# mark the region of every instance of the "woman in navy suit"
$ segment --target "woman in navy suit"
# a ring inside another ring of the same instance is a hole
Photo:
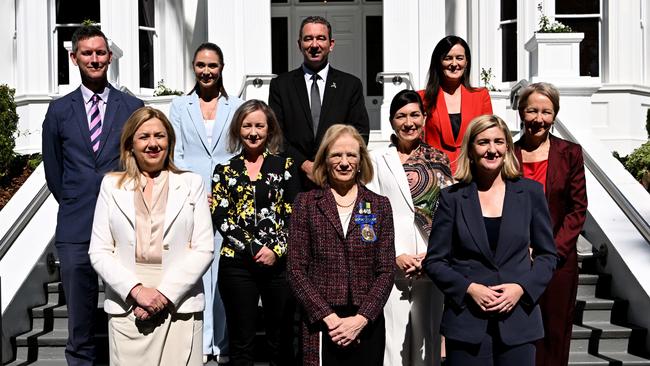
[[[447,364],[452,365],[535,365],[535,341],[544,336],[541,313],[536,303],[551,277],[557,261],[549,214],[542,187],[539,183],[520,177],[511,135],[504,121],[495,115],[483,115],[474,119],[465,133],[455,178],[460,182],[442,191],[429,242],[429,246],[423,265],[426,272],[447,297],[440,331],[447,337]]]
[[[174,150],[175,162],[179,168],[192,171],[202,176],[207,193],[211,191],[211,177],[216,165],[227,161],[233,156],[227,149],[227,134],[234,112],[244,102],[237,97],[228,95],[223,86],[222,72],[224,65],[224,58],[221,49],[213,43],[203,43],[195,51],[192,62],[193,68],[196,78],[196,84],[188,95],[179,97],[173,100],[170,109],[170,119],[177,137],[177,142]],[[226,362],[227,346],[225,316],[222,302],[216,285],[217,280],[219,256],[217,256],[203,278],[207,306],[204,313],[203,346],[204,362],[211,355],[215,355],[217,362]],[[219,253],[222,241],[222,236],[215,232],[215,253]]]

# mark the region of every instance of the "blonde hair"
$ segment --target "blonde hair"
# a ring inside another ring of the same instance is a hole
[[[117,183],[117,187],[121,187],[127,181],[132,181],[139,183],[141,172],[133,153],[133,139],[137,130],[146,122],[152,119],[156,118],[160,120],[167,133],[168,140],[167,155],[163,165],[163,170],[168,170],[175,173],[183,172],[175,166],[173,162],[173,158],[175,143],[175,132],[169,120],[160,110],[150,107],[141,107],[132,114],[125,123],[122,132],[120,140],[120,164],[123,171]]]
[[[514,152],[514,145],[511,133],[506,124],[501,118],[496,115],[482,115],[473,119],[470,123],[464,135],[461,147],[461,152],[458,157],[457,162],[457,168],[454,177],[458,182],[470,183],[473,179],[473,163],[471,160],[471,149],[477,135],[485,131],[490,128],[497,127],[504,133],[506,140],[507,150],[504,157],[504,163],[501,169],[501,174],[504,179],[513,179],[521,176],[519,169],[519,164]]]
[[[355,176],[356,181],[364,185],[371,181],[373,176],[373,169],[365,143],[356,128],[349,125],[339,124],[333,124],[326,132],[320,145],[315,158],[313,166],[313,176],[316,184],[323,188],[328,181],[327,162],[329,151],[334,142],[344,135],[348,135],[354,138],[359,143],[359,160],[358,171]]]

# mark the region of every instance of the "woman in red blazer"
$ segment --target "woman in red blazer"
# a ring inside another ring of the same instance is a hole
[[[545,293],[539,300],[544,324],[545,337],[537,343],[536,365],[560,366],[568,364],[568,360],[578,281],[578,272],[576,242],[585,221],[587,206],[587,198],[582,150],[580,145],[563,140],[550,134],[550,129],[559,110],[559,92],[553,85],[546,83],[537,83],[529,86],[522,91],[518,108],[520,116],[524,124],[524,135],[515,145],[515,152],[520,162],[524,176],[538,181],[544,185],[546,198],[548,202],[553,228],[555,243],[560,260]]]
[[[432,54],[429,68],[426,88],[418,92],[423,100],[427,114],[424,137],[426,143],[445,152],[450,158],[452,173],[456,170],[456,163],[465,130],[473,118],[485,114],[492,114],[491,100],[487,88],[473,88],[469,82],[471,67],[471,54],[468,44],[460,37],[450,35],[438,42]]]
[[[302,343],[303,365],[309,366],[326,365],[364,365],[381,366],[383,362],[385,335],[383,309],[393,285],[395,251],[392,212],[389,200],[366,189],[364,185],[372,179],[373,169],[363,140],[354,127],[339,124],[329,127],[314,160],[314,179],[319,188],[298,195],[293,207],[288,246],[288,272],[290,285],[302,307]]]

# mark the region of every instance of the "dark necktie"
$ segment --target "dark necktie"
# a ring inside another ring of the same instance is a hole
[[[314,132],[314,136],[318,135],[317,134],[319,121],[321,109],[321,105],[320,92],[318,87],[317,82],[321,77],[317,74],[313,74],[311,78],[312,79],[311,92],[311,113],[313,125]]]
[[[99,109],[99,101],[102,99],[96,94],[94,94],[91,99],[92,103],[89,113],[90,119],[89,127],[90,133],[91,146],[96,154],[99,149],[100,143],[100,137],[102,129],[102,123],[100,114]]]

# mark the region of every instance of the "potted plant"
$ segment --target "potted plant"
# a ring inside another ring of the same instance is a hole
[[[540,13],[539,27],[530,40],[525,44],[525,48],[530,54],[530,73],[531,79],[538,77],[543,77],[544,79],[555,78],[579,78],[580,74],[579,50],[579,46],[584,37],[584,34],[575,32],[568,26],[556,21],[552,21],[543,12],[542,5],[538,3],[538,9]]]

